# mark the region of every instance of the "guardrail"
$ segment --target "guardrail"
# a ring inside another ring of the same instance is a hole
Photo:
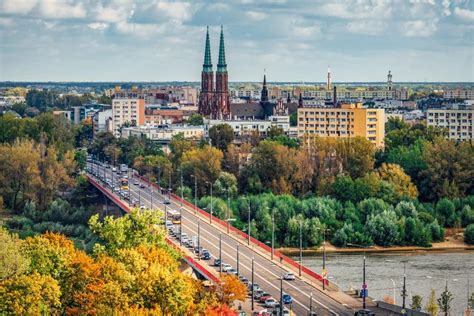
[[[250,237],[244,232],[228,224],[224,221],[214,216],[184,199],[172,193],[171,192],[171,197],[183,205],[196,210],[196,212],[209,219],[212,218],[212,222],[217,223],[221,225],[230,231],[237,234],[245,239],[250,239],[250,242],[267,252],[271,253],[271,247],[260,241],[250,236]],[[301,265],[301,271],[312,278],[320,282],[324,282],[328,287],[329,281],[325,279],[319,274],[311,270],[303,265]],[[285,262],[294,267],[299,269],[301,264],[297,262],[278,251],[274,251],[274,255],[280,258],[280,260]],[[144,177],[137,174],[134,174],[136,177],[160,190],[160,193],[163,188],[156,184],[150,181]]]
[[[210,272],[202,265],[195,260],[190,256],[184,255],[183,251],[173,243],[170,239],[166,237],[166,242],[181,253],[183,253],[183,259],[190,265],[200,272],[204,277],[213,282],[217,284],[219,283],[219,279]],[[87,175],[88,181],[90,182],[98,189],[109,198],[122,209],[127,213],[130,211],[130,207],[121,200],[117,198],[114,194],[110,192],[106,189],[97,181],[91,177],[92,176]]]

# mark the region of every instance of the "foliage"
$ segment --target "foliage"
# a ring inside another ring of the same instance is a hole
[[[230,143],[232,142],[234,138],[234,134],[233,130],[231,126],[227,124],[218,124],[220,125],[215,125],[210,128],[209,131],[209,137],[213,146],[221,150],[221,151],[225,151]]]
[[[414,310],[421,311],[422,305],[422,297],[420,295],[416,295],[416,294],[412,296],[412,301],[410,307],[410,308]]]
[[[474,244],[474,224],[471,224],[467,226],[464,232],[464,240],[466,243],[471,245]]]
[[[429,314],[433,316],[437,316],[438,314],[439,308],[436,301],[436,294],[434,289],[432,289],[430,294],[428,298],[427,305],[426,303],[425,309]]]
[[[445,289],[441,294],[437,301],[441,311],[445,313],[445,315],[448,315],[452,307],[451,305],[454,298],[453,297],[452,293],[448,290],[447,285],[446,285]]]
[[[375,243],[382,246],[391,246],[395,244],[399,241],[399,233],[397,224],[397,220],[395,212],[390,210],[385,210],[378,214],[371,214],[368,219],[366,225],[367,231]]]
[[[193,114],[188,118],[187,122],[189,125],[196,126],[200,126],[204,125],[204,120],[202,116],[198,114]]]
[[[236,300],[244,301],[247,296],[247,289],[245,285],[234,275],[221,275],[218,293],[219,299],[223,303],[231,306],[233,301]]]
[[[8,233],[4,228],[0,227],[0,243],[2,246],[2,250],[0,253],[0,280],[7,279],[27,272],[29,265],[29,259],[24,256],[20,251],[20,247],[21,243],[17,236],[18,235]]]

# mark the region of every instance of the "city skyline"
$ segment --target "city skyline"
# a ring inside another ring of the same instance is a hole
[[[0,29],[2,40],[0,55],[0,81],[115,81],[132,82],[199,81],[204,47],[205,30],[209,24],[212,52],[218,50],[220,28],[223,24],[226,35],[226,53],[230,82],[260,82],[265,67],[269,82],[324,82],[328,65],[331,65],[333,82],[384,82],[388,69],[392,71],[394,82],[474,82],[474,53],[472,45],[474,13],[470,1],[346,1],[342,2],[308,1],[289,2],[283,1],[235,1],[230,3],[186,2],[87,1],[5,0],[0,5]],[[217,64],[217,55],[213,52],[212,63]]]

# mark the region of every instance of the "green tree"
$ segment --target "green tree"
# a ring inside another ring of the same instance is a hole
[[[18,275],[25,273],[28,269],[30,264],[29,259],[22,254],[21,249],[21,240],[19,240],[17,235],[11,234],[4,228],[0,227],[0,243],[2,246],[2,250],[0,253],[0,280],[8,279]]]
[[[451,292],[448,289],[447,284],[445,288],[445,289],[441,294],[437,301],[441,311],[443,312],[445,316],[448,316],[450,311],[451,311],[452,306],[451,305],[453,300],[453,296]]]
[[[220,124],[218,125],[212,126],[209,130],[209,137],[213,146],[218,148],[222,151],[226,151],[229,144],[231,144],[234,138],[234,134],[233,130],[231,126],[227,124]]]
[[[199,114],[193,114],[188,118],[187,122],[189,125],[196,126],[200,126],[204,125],[204,121],[203,116],[202,116]]]
[[[455,205],[454,205],[452,201],[446,198],[442,198],[444,199],[439,200],[437,204],[436,205],[436,215],[441,225],[446,226],[453,227],[456,221]]]
[[[466,243],[471,245],[474,244],[474,224],[469,224],[464,231],[464,240]]]
[[[297,112],[295,112],[291,114],[290,117],[290,126],[297,126]]]
[[[395,212],[390,210],[386,210],[376,215],[370,215],[366,225],[367,231],[375,243],[378,245],[386,247],[391,246],[395,244],[399,241],[399,233],[397,224],[397,220]]]
[[[422,305],[422,297],[420,295],[416,295],[416,294],[412,296],[412,301],[410,307],[412,309],[417,311],[421,311]]]
[[[228,194],[231,198],[236,197],[238,192],[237,181],[236,177],[233,174],[225,172],[220,172],[218,179],[214,182],[214,193],[222,198],[227,198]]]

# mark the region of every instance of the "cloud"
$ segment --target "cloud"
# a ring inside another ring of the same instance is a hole
[[[269,15],[263,12],[253,11],[247,11],[245,14],[247,17],[255,21],[260,21],[264,19]]]
[[[164,25],[147,23],[148,24],[142,23],[129,23],[125,21],[115,23],[115,27],[118,32],[122,34],[131,35],[142,37],[147,37],[158,34],[163,33],[165,28]]]
[[[474,21],[474,11],[466,9],[464,9],[456,7],[454,10],[454,14],[460,18],[467,21]]]
[[[98,31],[104,30],[109,27],[109,24],[107,23],[97,22],[93,22],[95,23],[90,23],[86,25],[91,29],[96,30],[100,30]]]
[[[178,2],[161,2],[161,1],[156,4],[157,12],[163,14],[172,20],[180,22],[189,20],[192,16],[193,12],[193,8],[191,3]]]
[[[50,0],[44,0],[40,2],[38,10],[40,17],[53,19],[76,18],[82,18],[86,17],[86,11],[82,2],[74,4],[70,1]]]
[[[347,24],[347,30],[352,33],[364,34],[369,35],[377,35],[383,32],[385,28],[385,23],[382,21],[372,20],[368,20],[370,21],[352,21]]]
[[[411,21],[405,22],[403,26],[404,26],[405,36],[410,37],[428,37],[432,35],[436,32],[437,28],[437,20],[428,21],[424,20],[414,20],[416,21]]]
[[[346,19],[364,19],[368,18],[381,19],[392,17],[392,3],[388,1],[352,0],[348,0],[343,2],[333,2],[323,4],[316,7],[315,12],[320,15],[336,17]]]
[[[37,1],[33,0],[2,0],[3,3],[1,7],[2,8],[2,12],[9,14],[16,14],[25,15],[29,13],[37,4]]]

